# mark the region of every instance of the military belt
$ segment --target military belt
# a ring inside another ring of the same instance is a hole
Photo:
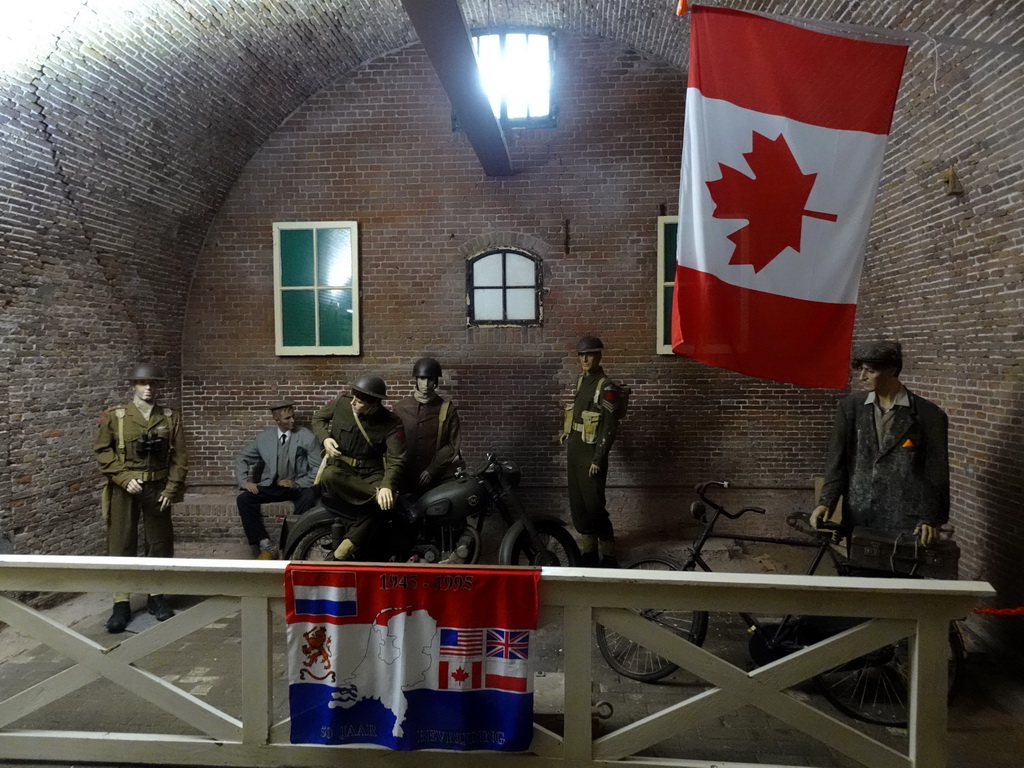
[[[168,470],[149,471],[145,471],[134,473],[137,475],[136,479],[143,483],[160,480],[164,479],[168,477]]]
[[[332,463],[336,461],[341,461],[353,467],[358,468],[369,466],[376,462],[364,459],[358,459],[344,455],[340,455],[329,459],[328,463]]]
[[[572,427],[573,431],[579,432],[582,433],[584,432],[584,425],[581,423],[573,423]]]

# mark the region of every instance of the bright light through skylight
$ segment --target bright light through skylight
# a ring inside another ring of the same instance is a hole
[[[551,61],[549,36],[545,34],[514,33],[474,35],[474,44],[485,88],[495,116],[514,121],[548,117],[551,111]]]

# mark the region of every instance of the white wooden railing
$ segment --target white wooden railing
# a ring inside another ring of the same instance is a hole
[[[544,568],[540,585],[541,623],[561,626],[564,670],[564,737],[537,725],[530,753],[488,755],[487,766],[630,766],[724,766],[729,764],[636,756],[642,750],[739,707],[753,705],[870,768],[946,768],[945,735],[947,716],[945,696],[926,693],[946,690],[948,621],[966,614],[982,598],[994,593],[986,583],[768,575],[683,573]],[[289,721],[273,722],[274,663],[274,622],[281,622],[284,562],[216,560],[20,556],[0,556],[0,620],[77,662],[73,666],[23,691],[0,690],[0,756],[12,760],[230,766],[420,766],[424,755],[357,746],[332,747],[289,744]],[[643,607],[754,613],[762,615],[807,614],[867,617],[873,620],[749,673],[644,621],[628,609]],[[912,675],[907,754],[902,753],[785,692],[788,687],[901,638],[910,638]],[[609,734],[592,738],[592,665],[605,663],[591,652],[595,621],[635,638],[711,683],[711,688]],[[241,616],[241,655],[245,666],[236,718],[132,663],[157,650],[236,612]],[[160,593],[206,597],[202,602],[139,634],[108,636],[110,646],[99,644],[4,594],[27,591]],[[56,722],[51,730],[19,730],[16,722],[102,677],[166,711],[201,735],[65,730]],[[480,766],[480,754],[448,752],[444,757],[446,766]]]

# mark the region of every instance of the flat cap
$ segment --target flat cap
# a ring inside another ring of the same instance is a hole
[[[891,340],[878,340],[858,345],[854,350],[852,361],[852,367],[857,368],[864,364],[868,364],[883,368],[895,367],[902,368],[902,348],[899,342]]]
[[[271,403],[268,409],[272,412],[280,409],[289,408],[294,408],[294,403],[292,399],[282,398]]]

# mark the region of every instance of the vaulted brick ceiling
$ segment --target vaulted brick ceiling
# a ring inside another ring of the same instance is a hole
[[[0,60],[4,99],[0,107],[0,136],[6,157],[0,176],[14,201],[1,232],[9,247],[72,226],[115,284],[119,266],[138,261],[150,282],[181,298],[187,293],[187,278],[213,215],[249,159],[288,115],[321,88],[365,62],[416,42],[415,32],[398,0],[51,0],[45,12],[5,10],[5,40]],[[546,27],[576,35],[612,38],[654,58],[685,66],[689,20],[675,17],[676,0],[463,0],[462,9],[471,28],[510,24]],[[720,3],[795,17],[1001,42],[1009,9],[995,1],[971,3],[931,0],[910,4],[887,0],[759,2]],[[161,265],[144,264],[145,254],[160,254]]]

